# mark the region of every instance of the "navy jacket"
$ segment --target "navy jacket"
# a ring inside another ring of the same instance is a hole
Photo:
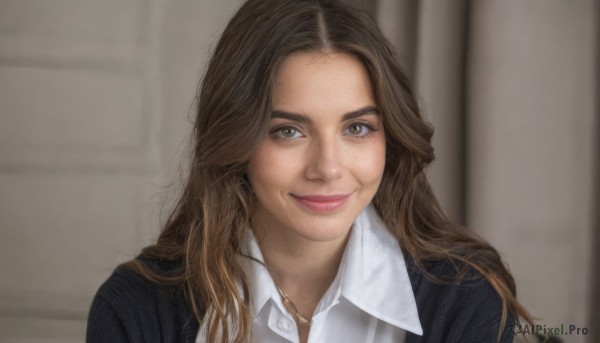
[[[86,341],[90,343],[103,342],[117,343],[122,342],[194,342],[198,332],[199,324],[191,312],[181,291],[149,282],[132,271],[122,269],[114,272],[110,278],[101,286],[94,299],[89,314]],[[472,276],[460,282],[446,283],[436,283],[427,278],[413,263],[410,257],[406,261],[410,280],[412,285],[424,334],[420,336],[407,332],[405,343],[426,342],[439,342],[474,343],[497,342],[502,311],[500,297],[485,279],[474,272]],[[428,264],[427,269],[431,274],[442,277],[452,274],[451,264],[443,262],[437,262]],[[145,263],[155,272],[165,274],[177,267],[172,264],[149,260]],[[512,342],[514,337],[508,329],[514,318],[509,314],[500,342]]]

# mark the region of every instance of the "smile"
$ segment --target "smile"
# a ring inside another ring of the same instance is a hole
[[[306,208],[314,212],[318,212],[322,213],[333,212],[337,210],[343,206],[347,201],[350,197],[351,193],[350,194],[336,195],[312,195],[300,196],[292,194],[291,195],[297,202]]]

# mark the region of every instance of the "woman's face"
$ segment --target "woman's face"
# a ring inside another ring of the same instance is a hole
[[[291,55],[284,60],[275,82],[272,101],[273,112],[268,133],[251,159],[248,169],[248,177],[259,202],[255,219],[268,234],[283,235],[283,239],[301,239],[318,242],[326,242],[344,239],[356,217],[369,203],[375,195],[382,177],[385,161],[385,136],[381,117],[378,113],[371,83],[364,65],[356,58],[344,53],[309,52]]]

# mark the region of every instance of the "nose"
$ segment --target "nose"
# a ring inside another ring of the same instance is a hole
[[[321,139],[311,147],[310,156],[306,168],[306,177],[312,180],[331,181],[340,178],[343,172],[343,165],[341,162],[342,153],[340,144],[336,139],[332,138],[330,139]]]

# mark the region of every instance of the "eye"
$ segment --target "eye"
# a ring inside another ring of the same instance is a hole
[[[353,123],[346,127],[346,128],[343,132],[344,135],[359,137],[363,137],[366,136],[375,131],[372,127],[366,124],[362,123]]]
[[[279,127],[270,132],[277,138],[286,140],[287,139],[291,139],[303,137],[302,133],[297,129],[294,127],[289,126],[285,126],[283,127]]]

